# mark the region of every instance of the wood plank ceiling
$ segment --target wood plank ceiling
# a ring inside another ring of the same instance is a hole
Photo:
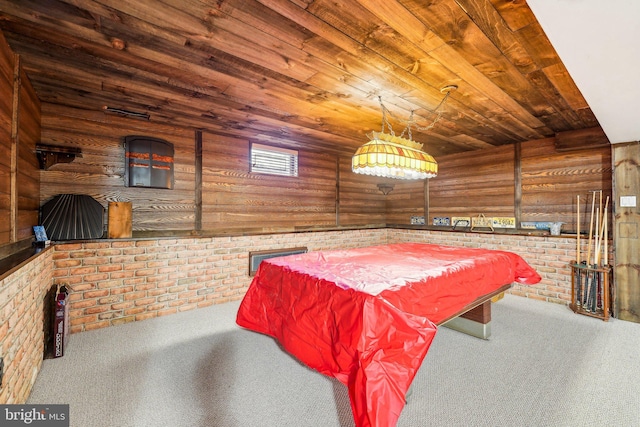
[[[560,132],[595,127],[599,124],[524,0],[58,0],[0,0],[0,27],[13,50],[19,55],[41,101],[101,112],[104,106],[149,113],[152,121],[182,125],[264,141],[280,141],[287,146],[323,148],[349,153],[368,140],[365,134],[381,128],[380,98],[391,113],[395,133],[400,134],[413,110],[418,128],[432,123],[445,85],[458,85],[444,108],[441,120],[428,133],[413,128],[414,139],[425,144],[425,149],[435,156],[548,137]]]

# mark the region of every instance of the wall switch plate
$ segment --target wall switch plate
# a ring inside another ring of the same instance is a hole
[[[636,196],[621,196],[620,199],[620,207],[636,207]]]

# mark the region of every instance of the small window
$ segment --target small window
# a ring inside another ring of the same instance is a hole
[[[251,146],[251,164],[250,171],[254,173],[261,173],[298,177],[298,151],[254,143]]]

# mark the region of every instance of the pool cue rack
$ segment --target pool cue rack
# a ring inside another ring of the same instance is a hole
[[[610,314],[611,305],[610,282],[611,268],[607,266],[594,267],[583,264],[572,264],[572,302],[570,306],[575,313],[586,315],[608,321]]]
[[[580,198],[578,194],[576,203],[577,209],[577,229],[576,262],[571,265],[572,272],[571,283],[572,300],[570,306],[573,312],[602,319],[606,321],[610,318],[611,304],[611,268],[608,264],[609,257],[608,244],[608,213],[609,197],[607,197],[603,208],[602,190],[592,191],[591,208],[591,217],[588,238],[588,249],[586,257],[586,261],[582,260],[580,237]],[[596,209],[596,201],[599,197],[599,205]]]

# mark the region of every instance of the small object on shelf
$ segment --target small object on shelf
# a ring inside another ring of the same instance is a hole
[[[549,227],[551,235],[559,236],[561,233],[561,228],[563,223],[564,225],[564,222],[550,222],[549,225]]]
[[[451,223],[453,226],[453,230],[470,227],[471,223],[471,218],[469,217],[451,217]]]
[[[35,242],[34,242],[37,247],[46,247],[50,245],[50,241],[47,236],[44,226],[40,225],[36,226],[33,226],[33,229],[35,237]]]
[[[521,222],[520,228],[525,229],[545,230],[549,230],[550,228],[550,222],[548,221],[523,221],[525,222]]]
[[[449,217],[433,217],[433,225],[436,226],[450,226],[451,222]]]
[[[493,217],[492,220],[492,224],[494,228],[506,228],[515,229],[516,227],[516,221],[515,217]]]
[[[423,216],[412,216],[411,219],[411,224],[414,225],[425,225],[425,217]]]
[[[471,221],[471,231],[477,231],[478,228],[486,228],[491,229],[489,230],[493,232],[495,231],[493,225],[493,218],[487,218],[484,214],[480,214],[476,217],[473,217]]]

